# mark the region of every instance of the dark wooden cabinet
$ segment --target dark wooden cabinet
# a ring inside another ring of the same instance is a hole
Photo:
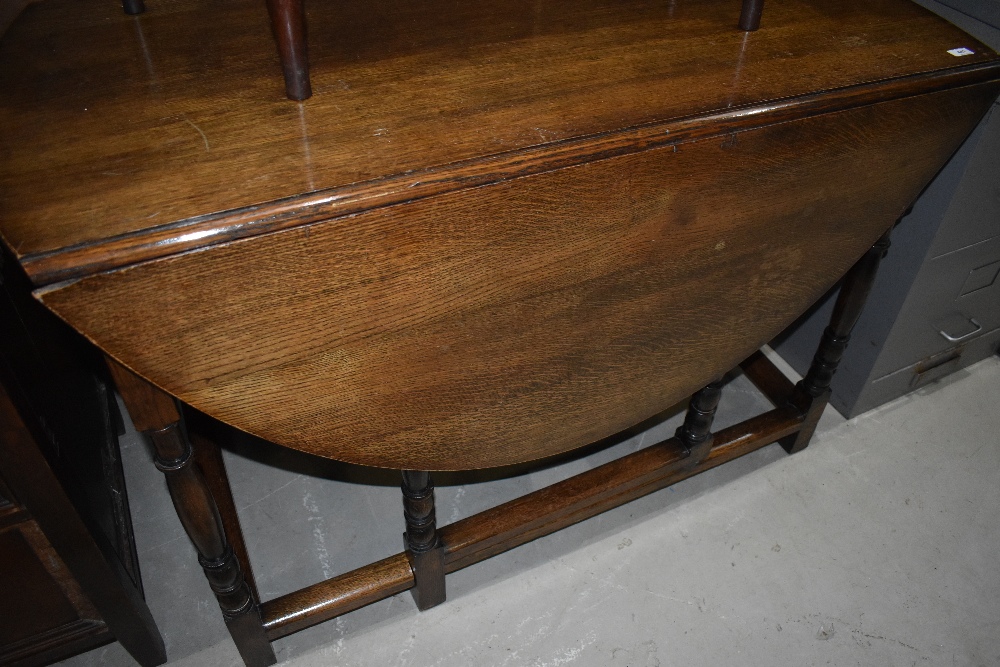
[[[9,503],[3,514],[4,528],[0,530],[0,590],[4,591],[4,622],[0,624],[0,664],[41,664],[113,640],[111,633],[35,520],[17,504]]]
[[[0,665],[40,665],[119,639],[143,665],[165,662],[164,646],[143,598],[117,442],[119,415],[108,386],[88,362],[86,346],[31,299],[17,270],[8,264],[4,269],[0,313],[0,564]]]

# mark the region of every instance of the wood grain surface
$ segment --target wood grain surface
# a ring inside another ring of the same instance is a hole
[[[94,276],[42,293],[44,303],[136,372],[209,415],[282,445],[354,463],[410,469],[461,469],[511,464],[564,452],[629,427],[693,392],[749,355],[807,308],[889,227],[969,132],[999,90],[988,83],[839,112],[711,139],[609,159],[298,228]]]
[[[525,150],[583,138],[596,141],[653,124],[727,110],[745,124],[765,122],[744,107],[931,72],[996,64],[996,53],[906,0],[788,0],[769,6],[765,27],[749,35],[735,29],[740,9],[737,0],[526,0],[402,3],[392,1],[310,3],[310,49],[315,95],[302,105],[286,101],[264,4],[258,0],[159,0],[138,18],[124,15],[116,4],[76,0],[50,0],[27,8],[0,43],[0,230],[37,285],[303,222],[428,193],[428,180],[456,189],[477,165],[479,182],[509,178]],[[974,55],[956,59],[947,49],[972,47]],[[670,127],[655,128],[661,140]]]
[[[0,229],[47,305],[124,366],[205,413],[279,444],[350,462],[408,469],[460,469],[512,464],[558,454],[632,426],[729,370],[808,307],[890,226],[968,133],[996,95],[1000,57],[906,0],[788,0],[769,8],[766,25],[750,35],[733,29],[740,7],[733,1],[601,0],[413,5],[316,3],[310,18],[314,97],[299,105],[285,100],[262,2],[165,0],[138,18],[90,3],[53,0],[27,8],[0,44]],[[960,45],[975,53],[958,58],[946,51]]]
[[[19,503],[23,503],[25,521],[0,528],[0,588],[3,592],[0,637],[0,663],[20,665],[48,664],[116,638],[140,664],[149,667],[167,662],[164,645],[148,607],[107,539],[92,530],[94,515],[81,516],[80,506],[72,500],[43,452],[52,433],[45,419],[47,406],[31,402],[4,359],[0,359],[0,472]],[[63,446],[85,446],[85,442],[62,440]]]
[[[447,555],[446,570],[451,573],[511,549],[740,457],[796,432],[800,426],[800,418],[793,409],[783,407],[719,431],[707,458],[694,467],[682,465],[685,459],[675,439],[652,445],[603,465],[444,527],[441,532]],[[404,552],[268,601],[261,606],[264,625],[272,641],[411,588],[414,584],[414,576]]]
[[[1000,56],[907,0],[786,0],[769,4],[764,25],[752,34],[735,29],[740,7],[736,0],[546,0],[311,3],[309,20],[314,97],[298,105],[285,100],[263,2],[251,0],[157,0],[142,17],[124,17],[117,6],[72,0],[49,0],[26,10],[0,42],[0,234],[32,281],[39,299],[112,357],[115,374],[148,382],[209,415],[284,446],[353,463],[423,471],[505,466],[551,457],[634,426],[729,371],[803,312],[890,227],[965,138],[1000,91]],[[778,409],[716,434],[718,445],[694,468],[671,440],[441,530],[437,568],[453,571],[799,431],[811,420],[778,396]],[[414,586],[412,560],[401,554],[263,605],[266,632],[273,638]],[[774,395],[788,391],[757,359],[748,371]],[[164,396],[139,416],[150,424],[174,410]]]

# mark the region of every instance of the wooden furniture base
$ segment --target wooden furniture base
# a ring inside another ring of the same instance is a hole
[[[693,396],[683,426],[669,439],[442,528],[438,532],[446,574],[458,570],[711,469],[779,441],[791,454],[806,448],[827,402],[829,382],[836,370],[836,363],[864,302],[888,242],[888,232],[845,277],[839,307],[831,320],[830,331],[842,332],[838,338],[824,337],[809,375],[795,386],[759,351],[740,364],[740,369],[775,406],[771,411],[711,434],[710,429],[722,382],[715,382]],[[269,640],[277,639],[417,586],[419,575],[407,551],[261,604],[261,615]]]
[[[231,542],[243,544],[242,533],[238,525],[220,456],[208,447],[199,447],[203,452],[199,458],[195,456],[192,440],[188,437],[179,408],[173,398],[141,380],[110,359],[108,365],[137,429],[148,438],[154,451],[154,465],[165,475],[169,492],[184,529],[197,550],[199,562],[218,601],[227,626],[246,665],[272,665],[277,660],[262,630],[252,576],[248,575],[250,562],[244,557],[242,564]],[[234,541],[228,537],[216,496],[222,497],[231,524],[227,532],[237,535]],[[206,466],[215,484],[214,490],[207,480],[205,472]]]
[[[150,439],[156,452],[156,465],[167,477],[169,491],[184,526],[199,552],[199,560],[217,596],[231,634],[247,666],[271,666],[276,660],[269,642],[410,589],[420,611],[445,602],[445,575],[629,502],[779,441],[790,454],[806,448],[827,403],[830,383],[888,245],[888,231],[845,276],[835,312],[807,376],[795,386],[759,351],[740,364],[740,369],[775,406],[773,410],[713,433],[711,427],[724,382],[717,379],[691,397],[685,419],[674,437],[440,529],[436,528],[433,486],[429,472],[403,470],[402,491],[405,523],[404,552],[266,602],[259,600],[220,451],[211,439],[197,435],[189,440],[175,400],[109,359],[109,366],[137,426]]]

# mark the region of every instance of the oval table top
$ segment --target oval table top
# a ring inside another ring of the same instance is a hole
[[[558,454],[619,432],[670,406],[737,365],[806,310],[891,226],[967,135],[1000,91],[1000,56],[907,0],[789,0],[768,5],[759,32],[736,31],[739,6],[731,0],[521,0],[463,3],[312,3],[309,12],[314,96],[302,104],[285,100],[263,3],[253,0],[156,0],[141,17],[126,17],[112,4],[51,0],[28,8],[0,42],[0,235],[36,286],[39,299],[110,356],[182,401],[236,427],[301,451],[361,464],[428,470],[500,466]]]

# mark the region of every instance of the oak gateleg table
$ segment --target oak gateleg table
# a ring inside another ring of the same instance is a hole
[[[733,0],[516,0],[488,3],[317,3],[311,7],[310,61],[313,97],[298,104],[282,97],[270,37],[257,0],[171,0],[138,17],[76,0],[47,0],[26,9],[0,43],[0,227],[7,255],[24,270],[36,299],[102,351],[136,426],[148,435],[180,516],[247,665],[274,662],[269,641],[409,589],[422,610],[445,600],[444,575],[775,442],[794,453],[807,445],[829,394],[829,385],[888,241],[888,231],[980,119],[1000,91],[1000,56],[908,0],[772,1],[759,31],[736,30]],[[401,471],[407,548],[399,554],[276,599],[258,599],[218,447],[184,420],[185,405],[269,441],[317,456]],[[432,473],[525,464],[564,454],[634,426],[690,395],[685,423],[671,439],[447,527],[435,525]],[[841,296],[808,376],[794,386],[757,351],[842,278]],[[723,376],[738,366],[772,400],[774,410],[716,433],[711,428]]]

